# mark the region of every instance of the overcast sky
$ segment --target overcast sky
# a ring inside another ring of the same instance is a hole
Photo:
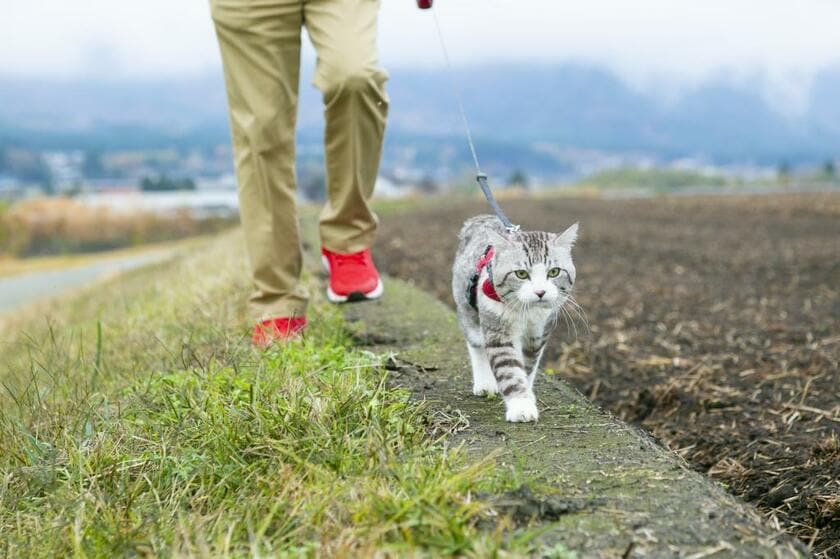
[[[576,61],[604,63],[638,84],[661,76],[688,83],[722,71],[734,75],[763,71],[771,81],[805,83],[815,70],[840,61],[840,0],[435,0],[455,63],[503,59],[529,61]],[[206,0],[3,0],[3,14],[0,18],[0,74],[67,76],[90,75],[150,76],[204,72],[218,66],[219,60]],[[386,67],[441,64],[441,54],[430,13],[417,10],[414,0],[383,0],[380,28],[380,53]]]

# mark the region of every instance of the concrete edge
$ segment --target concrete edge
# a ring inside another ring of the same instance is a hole
[[[499,462],[516,464],[540,481],[537,487],[525,488],[521,494],[504,496],[501,510],[540,524],[543,530],[537,542],[544,549],[566,548],[587,557],[809,557],[809,552],[801,542],[771,528],[753,508],[727,493],[721,486],[689,468],[681,458],[654,442],[647,434],[600,410],[563,380],[542,374],[535,384],[541,416],[538,424],[511,424],[504,421],[502,401],[472,396],[468,357],[454,313],[434,297],[400,280],[388,279],[382,300],[341,307],[357,344],[378,353],[395,354],[389,365],[391,384],[408,389],[413,399],[425,401],[432,412],[464,414],[468,427],[451,435],[452,444],[462,444],[471,457],[482,458],[496,451]]]

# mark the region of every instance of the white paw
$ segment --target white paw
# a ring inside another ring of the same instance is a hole
[[[487,395],[498,394],[498,388],[496,380],[492,378],[488,379],[474,380],[473,390],[473,394],[479,396],[483,395]]]
[[[516,397],[511,399],[506,402],[506,420],[509,422],[533,422],[538,420],[538,412],[534,396],[526,397]]]

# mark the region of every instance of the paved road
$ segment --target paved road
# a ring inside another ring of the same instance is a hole
[[[83,266],[41,272],[37,272],[6,278],[0,278],[0,314],[46,297],[59,295],[65,292],[91,283],[104,276],[164,260],[172,254],[172,250],[157,250],[152,252],[110,259]]]

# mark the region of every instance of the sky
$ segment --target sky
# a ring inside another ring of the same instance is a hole
[[[717,74],[752,77],[757,72],[780,94],[795,97],[817,70],[840,61],[840,2],[831,0],[539,0],[436,0],[435,5],[455,64],[498,61],[595,63],[607,66],[639,86],[664,81],[691,84]],[[217,70],[220,64],[207,0],[5,0],[0,26],[0,75],[68,77],[86,76],[149,77],[196,74]],[[431,13],[416,9],[415,0],[382,0],[379,41],[382,62],[386,67],[437,66],[443,62]],[[312,59],[310,48],[304,55]]]

